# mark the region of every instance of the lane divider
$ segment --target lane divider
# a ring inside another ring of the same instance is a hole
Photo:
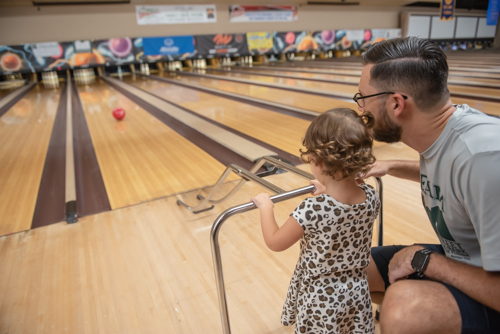
[[[77,215],[76,189],[74,155],[73,136],[72,100],[72,84],[69,72],[68,72],[66,117],[66,141],[65,182],[65,197],[66,207],[65,214],[67,223],[73,223],[78,222]]]

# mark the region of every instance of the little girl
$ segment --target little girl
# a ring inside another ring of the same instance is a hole
[[[316,186],[315,197],[306,198],[293,212],[281,228],[276,224],[272,202],[266,192],[251,199],[260,210],[262,230],[266,245],[273,251],[284,251],[300,239],[300,255],[288,291],[281,319],[282,325],[296,324],[295,333],[374,333],[375,329],[366,271],[370,258],[370,250],[373,224],[378,212],[380,203],[373,187],[365,184],[357,185],[355,178],[357,173],[364,173],[375,160],[371,152],[372,140],[366,129],[373,124],[373,119],[369,119],[366,125],[358,114],[350,109],[340,108],[330,110],[315,118],[307,130],[303,143],[305,150],[300,150],[302,160],[308,163],[316,180],[310,182]]]

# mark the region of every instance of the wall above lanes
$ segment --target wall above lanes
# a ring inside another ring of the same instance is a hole
[[[385,29],[400,28],[400,7],[340,6],[314,5],[300,5],[298,11],[298,20],[289,22],[230,23],[229,18],[228,4],[216,4],[217,23],[193,24],[137,25],[135,5],[107,5],[91,6],[87,5],[59,6],[33,7],[2,7],[0,14],[0,45],[14,45],[55,41],[59,41],[107,39],[111,36],[116,37],[138,37],[180,35],[190,35],[249,32],[256,31],[290,31],[336,29]]]

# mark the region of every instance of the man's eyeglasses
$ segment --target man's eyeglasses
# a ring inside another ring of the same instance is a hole
[[[359,92],[354,95],[353,100],[357,103],[359,107],[363,108],[365,104],[364,101],[364,99],[371,97],[373,97],[385,94],[396,94],[393,92],[383,92],[371,95],[365,96],[361,95]],[[407,97],[408,96],[403,95],[401,95],[406,101]]]

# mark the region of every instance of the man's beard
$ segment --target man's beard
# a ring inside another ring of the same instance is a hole
[[[380,116],[379,119],[374,118],[375,122],[373,127],[370,131],[372,135],[375,140],[387,143],[393,143],[401,141],[402,127],[392,121],[388,116],[387,110],[385,108],[381,108]],[[368,111],[364,113],[373,116],[371,112]]]

